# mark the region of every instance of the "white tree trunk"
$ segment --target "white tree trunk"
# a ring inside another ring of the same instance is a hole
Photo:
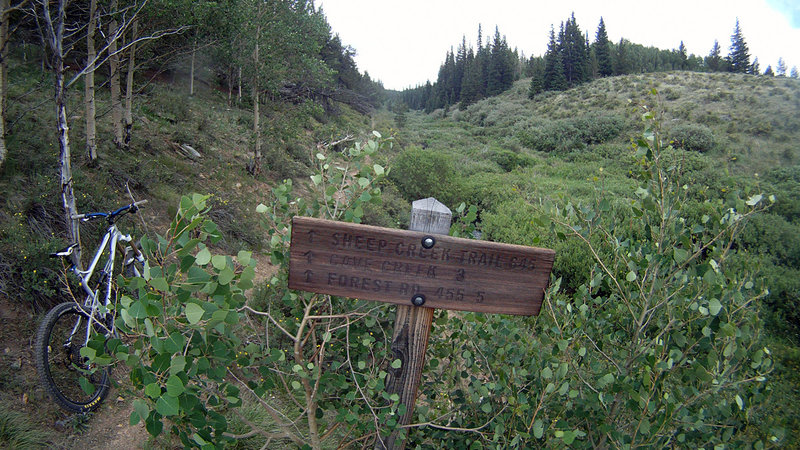
[[[196,41],[197,40],[193,41],[191,56],[190,73],[190,96],[194,96],[194,87],[195,69],[196,45]]]
[[[97,159],[96,144],[96,114],[94,73],[96,68],[94,62],[96,57],[95,42],[96,16],[96,0],[91,0],[90,4],[89,19],[87,30],[87,71],[85,77],[85,97],[86,119],[86,148],[87,154],[90,164],[94,163]]]
[[[56,109],[57,126],[57,133],[59,148],[59,162],[61,193],[67,227],[68,237],[71,242],[79,242],[79,220],[72,218],[77,215],[71,168],[71,158],[69,140],[69,129],[67,117],[64,80],[64,60],[63,43],[65,8],[68,0],[58,0],[56,21],[54,22],[50,13],[50,1],[45,1],[41,3],[46,28],[47,44],[51,51],[54,75],[54,101]],[[72,255],[72,262],[81,270],[80,245]]]
[[[254,54],[254,71],[253,92],[254,114],[253,130],[254,136],[254,147],[253,174],[259,174],[261,167],[261,147],[260,128],[259,123],[260,119],[259,104],[259,79],[258,74],[260,65],[259,54],[259,44],[261,32],[261,25],[259,21],[257,26],[255,47]],[[261,16],[260,11],[261,7],[259,5],[259,19]]]
[[[134,80],[135,64],[136,41],[138,32],[138,18],[134,18],[132,23],[131,38],[132,43],[129,50],[128,64],[126,84],[125,109],[124,146],[129,149],[132,133],[132,125],[133,121],[132,114],[133,84]]]
[[[111,112],[114,137],[114,144],[120,149],[123,145],[124,137],[123,138],[122,119],[123,115],[121,97],[120,66],[120,59],[117,53],[118,48],[117,43],[118,23],[115,17],[109,23],[108,37],[110,40],[108,48],[109,56],[111,101],[112,110]],[[118,4],[117,0],[113,0],[111,4],[111,12],[117,11]]]

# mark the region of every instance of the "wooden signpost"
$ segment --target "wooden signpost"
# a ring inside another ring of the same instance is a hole
[[[301,217],[294,217],[292,227],[289,287],[293,289],[398,304],[392,346],[394,357],[402,361],[401,368],[389,370],[387,391],[400,395],[400,403],[407,405],[406,414],[397,420],[401,425],[410,423],[422,369],[434,308],[520,315],[538,315],[555,256],[554,250],[448,237],[452,214],[449,209],[433,198],[413,202],[410,230],[399,230]],[[394,432],[386,441],[379,440],[377,448],[403,448],[403,440]]]

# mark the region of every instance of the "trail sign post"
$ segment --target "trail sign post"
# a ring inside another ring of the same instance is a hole
[[[392,346],[393,355],[402,362],[401,368],[390,370],[386,390],[400,395],[400,403],[406,405],[406,414],[399,418],[398,424],[410,424],[434,310],[438,308],[455,310],[522,315],[538,315],[555,256],[554,250],[448,237],[452,213],[449,209],[433,198],[413,202],[410,230],[399,230],[301,217],[294,217],[292,227],[289,287],[294,289],[398,304]],[[377,448],[403,448],[403,440],[394,432],[385,442],[379,438]]]

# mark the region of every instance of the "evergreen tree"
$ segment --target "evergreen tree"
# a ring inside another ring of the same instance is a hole
[[[785,77],[786,76],[787,68],[786,64],[782,57],[780,57],[777,64],[776,68],[776,72],[777,76],[781,77]]]
[[[688,67],[688,57],[686,48],[683,41],[681,41],[679,47],[678,51],[679,63],[679,70],[686,70]]]
[[[498,95],[513,85],[515,57],[508,47],[506,40],[500,36],[499,30],[496,26],[496,30],[490,53],[487,86],[487,96]]]
[[[771,66],[772,65],[768,65],[764,73],[765,76],[775,77],[773,76],[775,75]]]
[[[617,46],[616,57],[614,63],[614,70],[616,75],[624,75],[630,73],[631,69],[631,63],[629,59],[628,50],[629,43],[622,38],[621,38]]]
[[[797,66],[793,66],[790,73],[790,77],[796,79],[800,78],[800,72],[798,72],[798,70]]]
[[[540,93],[544,91],[544,67],[535,67],[533,70],[530,86],[529,87],[528,96],[531,100]]]
[[[545,57],[544,86],[544,90],[566,90],[568,86],[567,80],[564,74],[564,64],[558,46],[555,35],[554,29],[551,25],[550,39]]]
[[[566,23],[562,25],[558,44],[564,67],[563,71],[569,86],[573,86],[589,80],[589,65],[588,54],[586,46],[586,41],[583,34],[577,24],[575,17],[573,13]]]
[[[471,48],[467,55],[467,59],[464,76],[462,81],[461,94],[460,109],[463,110],[468,106],[478,101],[481,97],[481,72]]]
[[[738,18],[737,18],[734,32],[731,37],[731,43],[730,52],[727,59],[728,59],[730,66],[730,71],[736,73],[746,73],[750,66],[750,57],[749,50],[742,34]]]
[[[715,72],[722,71],[722,65],[721,50],[719,44],[717,40],[715,40],[711,51],[705,60],[705,64],[709,72]]]
[[[755,58],[754,58],[753,62],[749,68],[748,71],[749,74],[758,75],[760,74],[760,65],[757,57]]]
[[[610,46],[606,29],[603,18],[601,17],[596,34],[596,38],[593,47],[595,57],[597,61],[597,73],[602,77],[613,75],[613,66],[611,58]]]

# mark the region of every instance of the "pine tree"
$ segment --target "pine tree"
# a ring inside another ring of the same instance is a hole
[[[764,73],[765,76],[775,77],[773,76],[775,75],[771,66],[772,65],[768,65]]]
[[[558,47],[563,61],[565,77],[569,86],[574,86],[588,80],[590,71],[585,39],[577,24],[574,14],[562,26],[559,36]]]
[[[463,110],[468,106],[478,101],[481,97],[481,91],[480,87],[481,83],[481,72],[471,48],[467,54],[467,58],[465,66],[465,70],[462,82],[461,92],[460,109]]]
[[[748,69],[748,74],[759,75],[760,73],[760,65],[757,57],[755,57],[751,65]]]
[[[717,40],[715,40],[711,51],[705,60],[705,64],[707,68],[710,72],[717,72],[722,70],[722,65],[721,50],[719,44]]]
[[[798,70],[797,66],[793,66],[790,73],[790,77],[796,79],[800,78],[800,72],[798,72]]]
[[[686,70],[688,66],[688,59],[687,50],[683,41],[681,41],[679,46],[678,53],[679,58],[680,70]]]
[[[750,65],[750,57],[749,50],[742,34],[738,19],[737,17],[734,32],[731,37],[731,43],[730,52],[727,58],[730,64],[730,71],[736,73],[746,73]]]
[[[603,18],[601,17],[596,34],[596,38],[593,46],[595,57],[597,61],[597,67],[599,75],[602,77],[613,75],[613,67],[611,58],[610,47],[607,33]]]
[[[776,68],[776,72],[777,76],[781,77],[785,77],[786,76],[787,68],[786,64],[782,57],[780,57],[777,64]]]
[[[564,64],[558,46],[555,35],[554,29],[551,25],[550,39],[545,57],[544,88],[544,90],[566,90],[568,86],[567,80],[564,74]]]
[[[528,95],[529,99],[533,99],[535,96],[544,91],[544,69],[538,66],[533,68],[533,71],[531,81],[529,88]]]
[[[631,65],[629,59],[628,50],[629,42],[621,38],[617,47],[614,69],[616,75],[624,75],[629,73],[631,69]]]

